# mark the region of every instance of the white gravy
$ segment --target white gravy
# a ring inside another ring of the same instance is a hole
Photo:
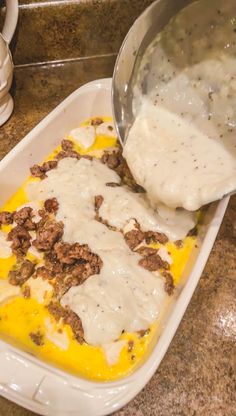
[[[135,120],[129,132],[124,148],[124,155],[137,182],[146,189],[150,200],[154,204],[161,202],[172,208],[182,207],[188,210],[196,210],[205,204],[221,198],[227,193],[236,189],[236,27],[235,19],[236,7],[234,0],[215,0],[212,8],[212,1],[202,0],[192,4],[180,12],[155,39],[148,49],[143,59],[135,88],[134,110]]]
[[[188,121],[160,106],[155,106],[150,102],[145,102],[130,131],[123,153],[132,172],[137,182],[145,188],[152,205],[161,202],[172,208],[182,207],[188,210],[193,211],[208,203],[221,198],[225,194],[236,189],[236,157],[225,147],[223,142],[209,137]]]
[[[151,230],[168,231],[168,235],[176,239],[182,238],[195,223],[191,215],[181,222],[174,214],[160,209],[162,217],[153,209],[146,204],[144,196],[135,194],[127,188],[120,187],[114,188],[105,185],[109,182],[119,183],[120,179],[118,175],[98,160],[77,159],[67,158],[58,162],[58,167],[48,172],[48,177],[40,182],[30,186],[30,200],[34,196],[39,201],[56,196],[59,203],[59,209],[56,216],[57,221],[62,220],[64,224],[64,240],[71,243],[78,242],[82,244],[88,244],[92,251],[101,257],[103,264],[100,274],[90,277],[82,285],[71,288],[62,298],[60,303],[64,306],[68,305],[81,319],[84,330],[85,340],[91,345],[103,345],[114,341],[119,338],[122,331],[135,331],[148,328],[153,321],[157,319],[163,307],[166,297],[162,278],[142,268],[138,263],[141,257],[129,249],[121,232],[111,230],[101,223],[95,220],[94,199],[96,195],[101,195],[105,198],[99,214],[111,224],[123,229],[133,218],[137,218],[142,228]]]

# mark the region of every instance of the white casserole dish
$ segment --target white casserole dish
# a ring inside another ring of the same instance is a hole
[[[201,228],[199,240],[199,247],[192,256],[181,280],[182,286],[166,315],[163,330],[157,336],[149,355],[144,363],[132,375],[115,382],[103,383],[89,381],[71,375],[45,363],[22,351],[0,340],[0,394],[10,400],[39,414],[53,416],[80,416],[103,416],[111,413],[123,406],[135,396],[146,384],[157,369],[175,333],[193,294],[213,245],[225,212],[229,199],[228,197],[210,207],[205,217],[205,222]],[[28,176],[30,166],[43,160],[59,143],[66,134],[87,118],[102,115],[112,115],[111,104],[111,79],[104,79],[89,83],[75,91],[42,121],[0,162],[0,181],[1,185],[0,206],[11,196]]]

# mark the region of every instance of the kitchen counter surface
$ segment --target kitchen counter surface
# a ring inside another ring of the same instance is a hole
[[[236,259],[236,196],[231,199],[218,237],[199,284],[175,337],[157,372],[143,391],[127,406],[115,414],[118,416],[236,416]],[[48,66],[16,68],[13,91],[15,102],[15,108],[13,116],[0,130],[0,159],[18,142],[49,112],[72,91],[84,83],[97,78],[111,76],[115,57],[111,55],[106,57],[77,60],[73,62]],[[30,416],[34,414],[17,406],[0,397],[0,416]]]

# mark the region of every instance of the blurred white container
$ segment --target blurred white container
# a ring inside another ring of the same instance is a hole
[[[13,110],[13,100],[9,93],[10,88],[12,83],[13,73],[13,65],[11,53],[9,49],[9,44],[12,38],[17,24],[18,16],[18,0],[6,0],[6,16],[2,34],[0,34],[0,125],[2,125],[10,116]]]

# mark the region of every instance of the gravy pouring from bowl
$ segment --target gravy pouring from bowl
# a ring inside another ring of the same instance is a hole
[[[120,139],[125,146],[124,153],[130,168],[137,182],[145,188],[152,203],[158,200],[173,208],[183,207],[192,211],[207,203],[220,198],[236,189],[235,106],[235,25],[236,7],[233,1],[225,3],[221,0],[202,0],[193,3],[176,14],[178,8],[187,5],[176,1],[174,11],[169,2],[156,1],[135,23],[124,43],[116,64],[113,80],[113,107],[116,124]],[[189,136],[184,138],[184,151],[176,140],[176,136],[171,129],[171,123],[175,117],[179,117],[179,123],[184,123],[182,134],[189,129]],[[131,57],[130,47],[136,47],[140,39],[136,37],[137,29],[140,33],[145,32],[135,57]],[[195,144],[191,145],[188,137],[196,137]],[[162,168],[153,166],[162,161]],[[170,113],[163,118],[163,110]],[[171,10],[174,17],[164,26],[171,16]],[[126,57],[129,49],[129,63]],[[168,167],[164,173],[163,165]],[[159,128],[157,134],[154,129]]]

